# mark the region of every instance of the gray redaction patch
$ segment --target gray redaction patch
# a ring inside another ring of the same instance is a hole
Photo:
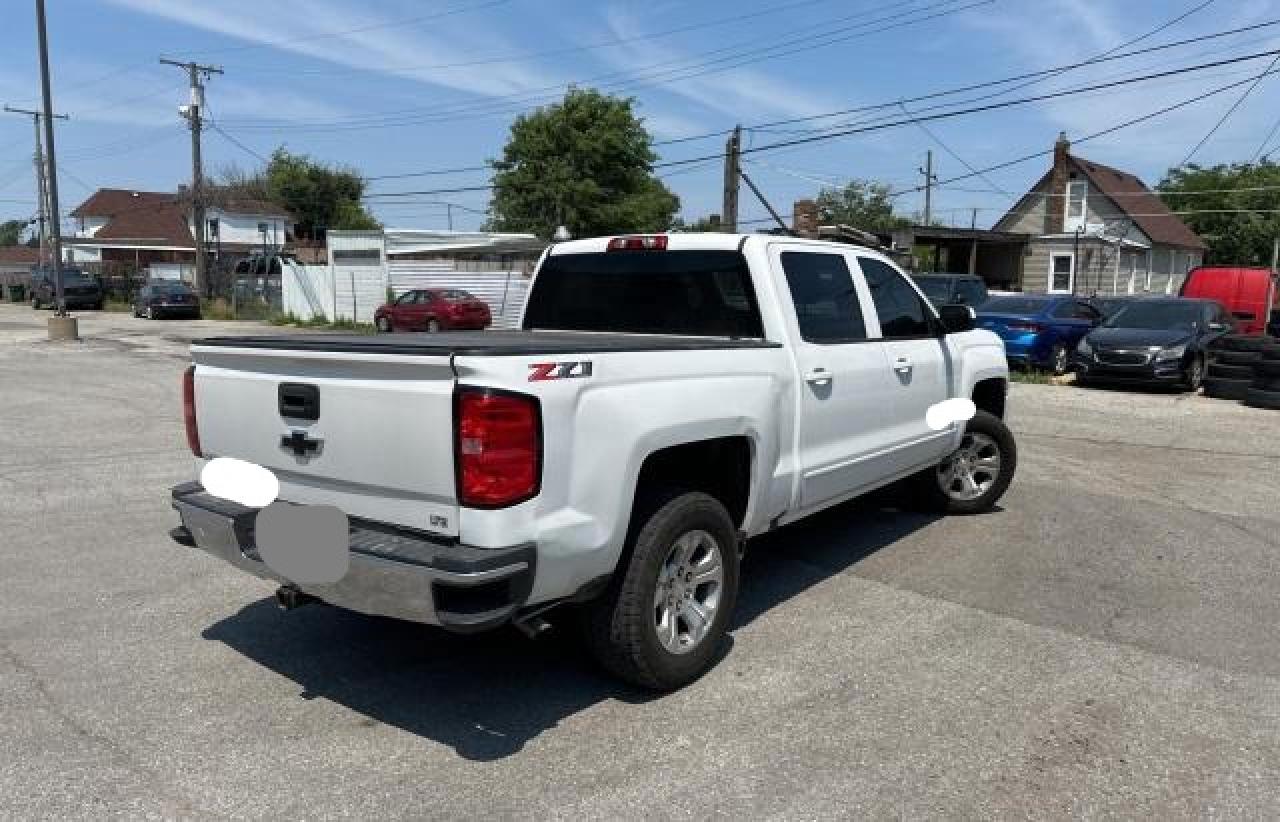
[[[349,568],[349,550],[348,519],[342,511],[332,506],[299,506],[277,501],[258,511],[255,524],[255,542],[260,556],[270,568],[291,582],[302,584],[331,584],[343,579]]]

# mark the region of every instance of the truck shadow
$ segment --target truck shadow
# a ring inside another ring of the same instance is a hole
[[[588,707],[611,699],[637,705],[662,696],[627,686],[599,670],[586,654],[567,615],[548,637],[533,643],[511,628],[473,636],[458,636],[406,622],[369,617],[320,604],[283,615],[270,597],[247,606],[206,629],[202,637],[222,643],[300,686],[302,699],[324,698],[362,714],[364,725],[386,724],[452,747],[460,757],[478,761],[497,760],[519,752],[527,742]],[[933,517],[883,508],[874,501],[848,503],[750,543],[734,627],[740,627],[930,522]],[[728,654],[732,639],[721,652]]]

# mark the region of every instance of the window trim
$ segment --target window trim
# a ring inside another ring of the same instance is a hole
[[[1074,251],[1049,251],[1048,269],[1047,294],[1074,294],[1076,268]],[[1065,257],[1071,261],[1068,277],[1068,286],[1064,289],[1055,289],[1054,284],[1055,267],[1054,260]]]
[[[1066,188],[1064,193],[1063,232],[1074,232],[1078,227],[1082,230],[1087,225],[1088,209],[1088,181],[1083,179],[1067,179]],[[1080,191],[1080,215],[1076,217],[1071,216],[1072,194],[1073,187],[1077,187]]]

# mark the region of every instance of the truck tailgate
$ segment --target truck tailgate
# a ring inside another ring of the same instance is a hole
[[[269,468],[281,481],[280,499],[297,503],[333,505],[353,516],[454,536],[458,531],[453,445],[453,395],[455,376],[449,356],[284,350],[193,344],[196,414],[202,453],[207,457],[234,457]],[[299,412],[297,393],[318,401],[314,421],[309,406]],[[296,399],[281,403],[281,386]]]

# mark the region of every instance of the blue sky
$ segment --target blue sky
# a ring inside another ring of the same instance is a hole
[[[763,0],[685,2],[614,0],[51,0],[48,4],[56,108],[73,118],[58,125],[61,200],[67,211],[99,186],[171,190],[189,176],[189,140],[176,108],[186,97],[184,74],[156,61],[162,55],[220,64],[226,72],[208,83],[208,112],[240,145],[212,130],[204,138],[206,168],[211,175],[231,165],[252,168],[277,145],[376,175],[476,166],[499,153],[513,115],[557,96],[572,82],[633,95],[657,141],[891,101],[1093,57],[1202,4],[1203,0]],[[925,151],[934,150],[935,170],[943,179],[983,167],[1050,146],[1060,129],[1079,136],[1263,71],[1266,59],[1108,91],[953,119],[900,127],[753,155],[745,168],[782,211],[823,184],[864,177],[903,187],[918,184]],[[1080,155],[1133,171],[1152,184],[1190,150],[1240,94],[1236,90],[1077,148]],[[1062,74],[1008,95],[1014,97],[1280,47],[1280,25],[1218,40]],[[966,226],[975,207],[980,226],[992,223],[1046,168],[1041,159],[941,188],[933,200],[938,217]],[[1196,156],[1198,162],[1249,160],[1280,115],[1280,76],[1268,77]],[[0,102],[32,108],[38,91],[33,1],[13,0],[0,39]],[[34,209],[30,120],[8,114],[0,120],[0,217],[28,217]],[[1218,0],[1140,44],[1145,47],[1280,17],[1280,1]],[[455,202],[454,227],[475,228],[488,199],[484,191],[420,196],[374,209],[389,227],[445,227],[445,208],[426,200]],[[721,171],[714,161],[669,169],[666,178],[691,218],[719,210]],[[483,171],[376,181],[374,193],[484,185]],[[665,161],[720,151],[723,136],[659,147]],[[805,124],[747,131],[745,145],[759,145],[805,135]],[[744,188],[742,217],[765,214]],[[900,197],[904,213],[921,208],[920,194]]]

